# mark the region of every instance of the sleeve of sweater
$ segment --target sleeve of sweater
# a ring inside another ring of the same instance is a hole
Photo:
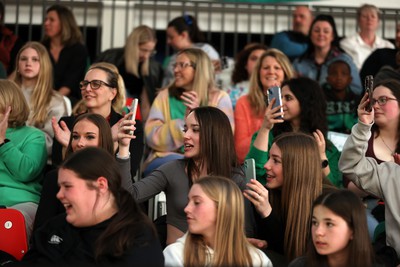
[[[235,125],[234,114],[231,100],[228,94],[224,91],[218,89],[218,94],[216,94],[216,97],[212,98],[208,101],[210,106],[214,106],[218,108],[224,112],[227,116],[230,122],[232,128],[233,134],[235,131]]]
[[[368,140],[371,134],[370,130],[372,125],[365,124],[359,121],[352,129],[352,133],[348,138],[343,148],[339,163],[339,167],[343,174],[357,185],[371,194],[375,195],[384,199],[385,198],[381,183],[387,183],[388,180],[394,179],[397,177],[396,172],[400,172],[400,166],[394,163],[390,162],[378,164],[374,158],[365,157],[365,152],[368,146]]]
[[[61,117],[68,116],[66,106],[63,97],[57,93],[55,93],[55,94],[52,98],[51,103],[49,109],[48,119],[44,122],[44,125],[42,129],[45,134],[46,140],[46,146],[49,157],[50,155],[51,157],[54,134],[54,132],[52,126],[51,118],[54,116],[59,121]]]
[[[250,145],[252,138],[252,134],[250,128],[250,124],[252,123],[250,106],[246,104],[246,100],[247,96],[242,96],[237,102],[236,107],[234,113],[235,122],[235,126],[236,130],[234,135],[236,152],[240,163],[244,162],[246,156],[249,151]]]
[[[0,159],[4,165],[17,181],[24,183],[30,182],[38,178],[46,163],[47,156],[45,138],[43,132],[37,129],[26,126],[24,130],[26,135],[23,140],[19,140],[19,144],[15,144],[13,140],[0,147]]]
[[[338,162],[340,157],[340,153],[336,147],[333,143],[329,142],[329,144],[327,144],[326,154],[328,159],[330,171],[329,175],[327,177],[336,187],[341,188],[343,187],[343,182],[342,175],[339,169]]]
[[[121,175],[121,187],[130,192],[132,191],[132,186],[133,182],[132,181],[131,170],[130,158],[124,159],[123,159],[116,157],[116,161],[119,167]]]
[[[268,217],[262,218],[255,210],[254,212],[256,220],[257,230],[257,238],[263,240],[267,241],[267,248],[276,252],[280,254],[284,254],[283,244],[284,240],[284,225],[282,221],[279,216],[273,208],[271,213]]]
[[[147,176],[134,183],[130,191],[133,196],[139,203],[147,200],[161,192],[165,190],[168,184],[167,174],[162,170],[167,168],[163,166],[153,171]]]
[[[253,134],[250,146],[250,149],[247,155],[246,154],[246,159],[253,158],[255,161],[256,173],[256,177],[259,182],[263,184],[266,184],[265,174],[266,172],[264,168],[265,163],[268,161],[269,157],[269,150],[272,144],[273,140],[273,136],[271,132],[270,131],[269,138],[268,151],[263,151],[255,147],[253,144],[259,132],[255,132],[257,133]]]
[[[149,116],[145,125],[145,135],[147,143],[153,150],[162,152],[166,152],[175,151],[180,148],[183,144],[183,131],[184,119],[171,119],[170,114],[170,110],[168,98],[168,89],[163,89],[156,97],[153,103],[150,111]]]

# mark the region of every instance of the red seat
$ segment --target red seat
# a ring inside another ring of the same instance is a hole
[[[21,260],[21,259],[25,254],[27,252],[28,246],[25,222],[23,214],[19,211],[14,209],[10,209],[0,208],[0,250],[4,251],[16,258],[17,260]]]

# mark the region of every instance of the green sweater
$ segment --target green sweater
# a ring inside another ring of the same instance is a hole
[[[26,126],[15,128],[8,128],[6,132],[6,138],[11,141],[4,144],[0,147],[0,205],[10,206],[21,203],[28,202],[38,203],[40,198],[42,173],[44,167],[46,163],[47,156],[45,138],[44,133],[38,129]]]
[[[252,137],[251,146],[250,144],[250,149],[245,159],[251,158],[255,159],[256,173],[257,180],[261,182],[262,184],[266,184],[266,176],[265,178],[266,171],[264,167],[269,158],[269,151],[273,143],[274,139],[272,132],[269,133],[269,138],[268,151],[264,151],[260,150],[253,146],[254,141],[259,133],[257,131]],[[342,176],[339,170],[338,165],[338,161],[340,157],[340,153],[336,147],[328,140],[326,141],[329,142],[329,148],[326,149],[326,155],[328,159],[329,163],[330,173],[327,178],[337,187],[343,187],[342,182]]]

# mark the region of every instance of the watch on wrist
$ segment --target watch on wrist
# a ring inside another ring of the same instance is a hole
[[[324,161],[323,159],[321,166],[322,164],[322,169],[324,169],[329,166],[329,163],[327,159],[325,159]]]

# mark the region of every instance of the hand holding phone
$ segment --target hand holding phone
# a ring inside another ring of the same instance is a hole
[[[281,106],[281,107],[278,112],[283,112],[282,106],[282,102],[281,89],[279,86],[274,86],[268,89],[268,100],[269,104],[275,97],[275,102],[273,106],[272,105],[272,109],[276,107]],[[274,119],[283,119],[283,117],[281,116],[279,116]]]
[[[134,120],[135,122],[136,115],[138,104],[138,99],[136,98],[134,98],[131,104],[130,111],[131,113],[132,111],[132,115],[129,118],[129,120]],[[131,129],[129,132],[130,135],[133,135],[134,132]]]
[[[368,98],[369,102],[365,109],[367,112],[371,112],[372,111],[373,103],[372,97],[373,91],[373,76],[371,75],[369,75],[365,77],[365,90],[368,94]]]

